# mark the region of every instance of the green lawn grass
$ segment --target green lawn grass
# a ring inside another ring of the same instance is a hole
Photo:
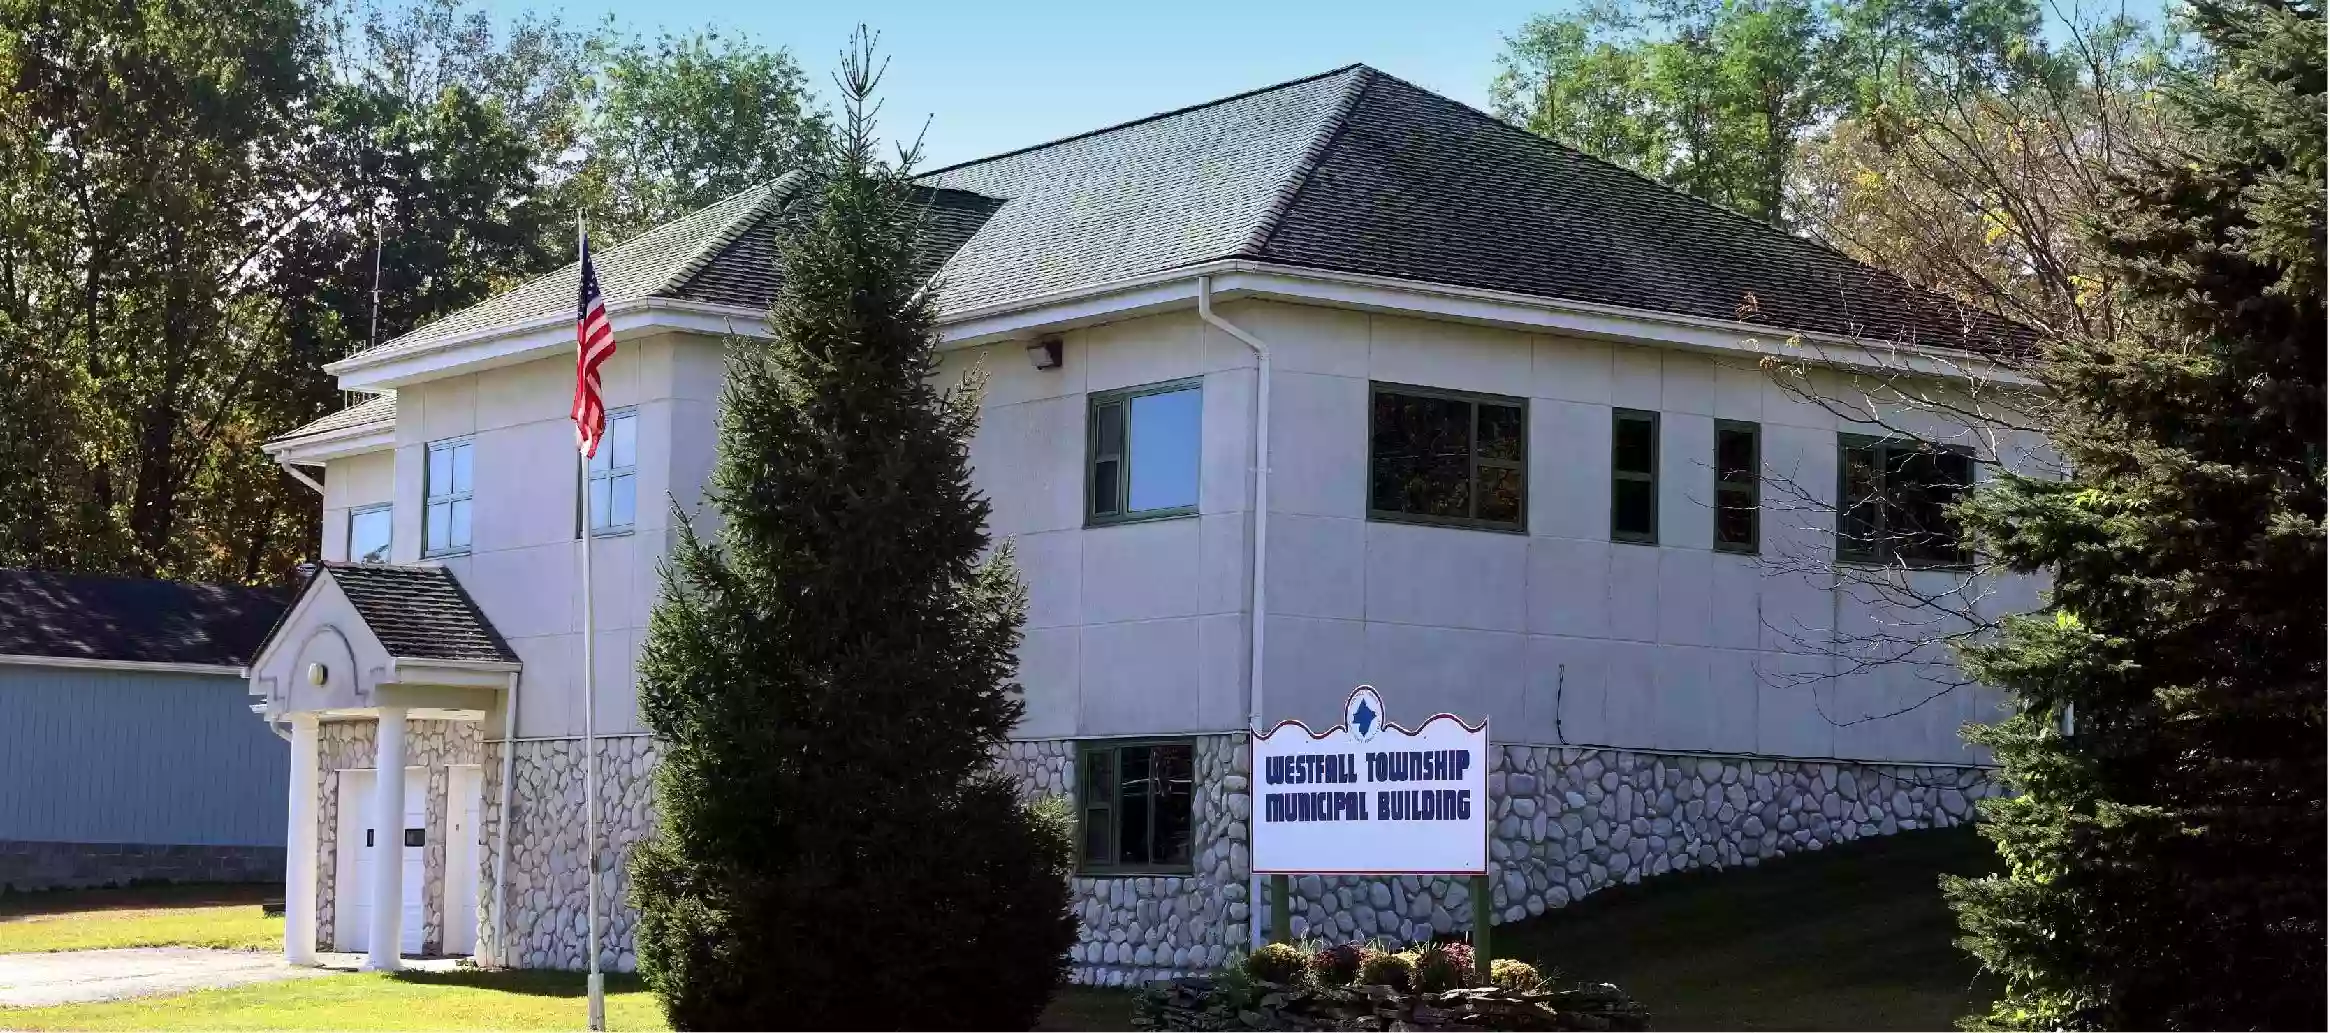
[[[131,947],[180,946],[241,950],[277,950],[282,945],[283,919],[263,915],[259,900],[280,893],[280,887],[264,884],[218,884],[30,893],[0,896],[0,954]]]
[[[1495,953],[1552,966],[1568,978],[1615,982],[1646,1004],[1656,1029],[1942,1029],[1987,1003],[1994,988],[1976,978],[1974,962],[1953,946],[1954,928],[1937,886],[1940,873],[1979,874],[1995,865],[1989,846],[1966,828],[1906,833],[1765,863],[1757,868],[1691,872],[1606,891],[1546,916],[1496,929]],[[573,1029],[582,1022],[581,978],[569,973],[465,971],[322,977],[117,1002],[0,1011],[0,1027],[11,1029],[350,1029]],[[1130,995],[1125,991],[1065,987],[1037,1028],[1045,1030],[1121,1030],[1129,1027]],[[609,976],[609,1027],[620,1030],[662,1030],[661,1012],[634,977]],[[85,922],[162,925],[136,910],[82,911]],[[16,919],[0,917],[0,952],[22,935]],[[280,934],[280,920],[272,920],[268,949]],[[0,916],[12,902],[32,898],[0,898]]]
[[[444,973],[346,974],[111,1002],[0,1010],[0,1028],[11,1030],[572,1030],[584,1024],[583,978],[578,974],[540,971],[494,972],[465,970]],[[1064,987],[1037,1030],[1129,1030],[1130,996],[1126,991]],[[608,1027],[618,1031],[668,1030],[658,1006],[636,977],[610,973],[607,979]]]
[[[0,1028],[26,1030],[576,1030],[585,1026],[584,984],[581,975],[561,972],[467,970],[443,973],[347,974],[264,983],[112,1002],[0,1010]],[[667,1028],[652,996],[633,978],[611,973],[606,981],[609,1030],[661,1030]]]
[[[1550,965],[1569,978],[1614,982],[1648,1006],[1655,1029],[1829,1030],[1948,1029],[1958,1017],[1986,1006],[1996,989],[1978,978],[1975,961],[1954,946],[1955,926],[1938,887],[1938,875],[1986,873],[1997,863],[1988,844],[1967,828],[1908,832],[1767,862],[1756,868],[1682,873],[1597,893],[1579,904],[1495,930],[1494,953]]]

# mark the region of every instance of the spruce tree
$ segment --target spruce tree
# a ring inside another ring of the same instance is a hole
[[[772,342],[732,341],[709,498],[719,524],[709,537],[682,522],[640,664],[641,709],[663,752],[656,778],[657,829],[632,862],[640,968],[678,1029],[1027,1029],[1061,978],[1074,929],[1065,885],[1072,851],[1064,814],[1024,805],[991,760],[1023,709],[1013,677],[1025,601],[1006,548],[989,549],[988,504],[970,485],[966,453],[977,410],[971,393],[933,388],[935,321],[916,244],[929,196],[910,181],[911,154],[887,163],[878,154],[870,99],[879,76],[863,36],[844,62],[845,118],[780,235],[782,287],[770,313]]]
[[[1993,750],[2015,795],[1985,804],[1982,827],[2006,862],[2004,874],[1948,886],[1967,947],[2005,981],[2005,996],[1969,1026],[2014,1028],[2321,1029],[2324,1023],[2324,80],[2324,31],[2315,0],[2198,0],[2190,11],[2207,56],[2167,97],[2186,138],[2117,185],[2095,234],[2137,317],[2117,339],[2052,341],[2042,375],[2063,410],[2053,441],[2070,467],[2066,481],[2005,475],[1961,509],[1977,544],[2019,570],[2053,576],[2047,610],[2010,619],[1995,640],[1964,655],[1971,674],[2009,690],[2010,717],[1970,734]]]

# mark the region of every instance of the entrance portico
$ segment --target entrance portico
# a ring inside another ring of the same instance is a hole
[[[362,948],[365,970],[396,971],[402,954],[474,951],[481,881],[478,861],[491,847],[481,842],[483,739],[500,738],[521,665],[448,571],[436,566],[326,564],[320,567],[249,668],[255,711],[290,728],[292,771],[288,802],[285,957],[294,964],[314,964],[322,938],[340,950]]]

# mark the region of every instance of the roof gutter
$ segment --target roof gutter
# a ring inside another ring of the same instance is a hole
[[[223,675],[241,675],[245,669],[238,665],[183,662],[137,661],[24,654],[0,654],[0,665],[15,665],[136,672]]]
[[[325,494],[325,486],[321,483],[299,469],[297,465],[287,458],[278,457],[278,465],[286,473],[294,479],[316,492],[319,496]]]
[[[2029,378],[1992,358],[1969,350],[1786,329],[1751,323],[1375,275],[1230,259],[946,312],[941,329],[944,344],[959,348],[1187,307],[1194,301],[1193,277],[1210,277],[1218,297],[1265,297],[1301,303],[1445,319],[1545,333],[1761,356],[1778,355],[1822,365],[1968,377],[2028,387]]]
[[[1212,306],[1212,276],[1202,275],[1195,278],[1198,312],[1201,320],[1249,346],[1257,360],[1256,414],[1253,446],[1254,492],[1252,506],[1248,698],[1248,734],[1264,726],[1263,698],[1266,618],[1266,571],[1269,498],[1272,366],[1269,346],[1257,337],[1216,314]],[[1262,942],[1260,875],[1250,875],[1249,898],[1250,946],[1258,947]]]

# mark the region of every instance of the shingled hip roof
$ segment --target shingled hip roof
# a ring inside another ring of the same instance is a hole
[[[1687,195],[1372,69],[1356,65],[921,175],[930,202],[924,251],[936,272],[941,318],[1231,260],[1367,275],[1855,339],[1980,351],[2021,350],[2032,340],[2029,330],[1916,287],[1811,241]],[[779,284],[776,239],[788,201],[807,196],[812,178],[793,172],[596,255],[610,307],[649,296],[754,309],[768,306]],[[575,273],[571,266],[381,346],[402,350],[549,315],[572,303]]]

